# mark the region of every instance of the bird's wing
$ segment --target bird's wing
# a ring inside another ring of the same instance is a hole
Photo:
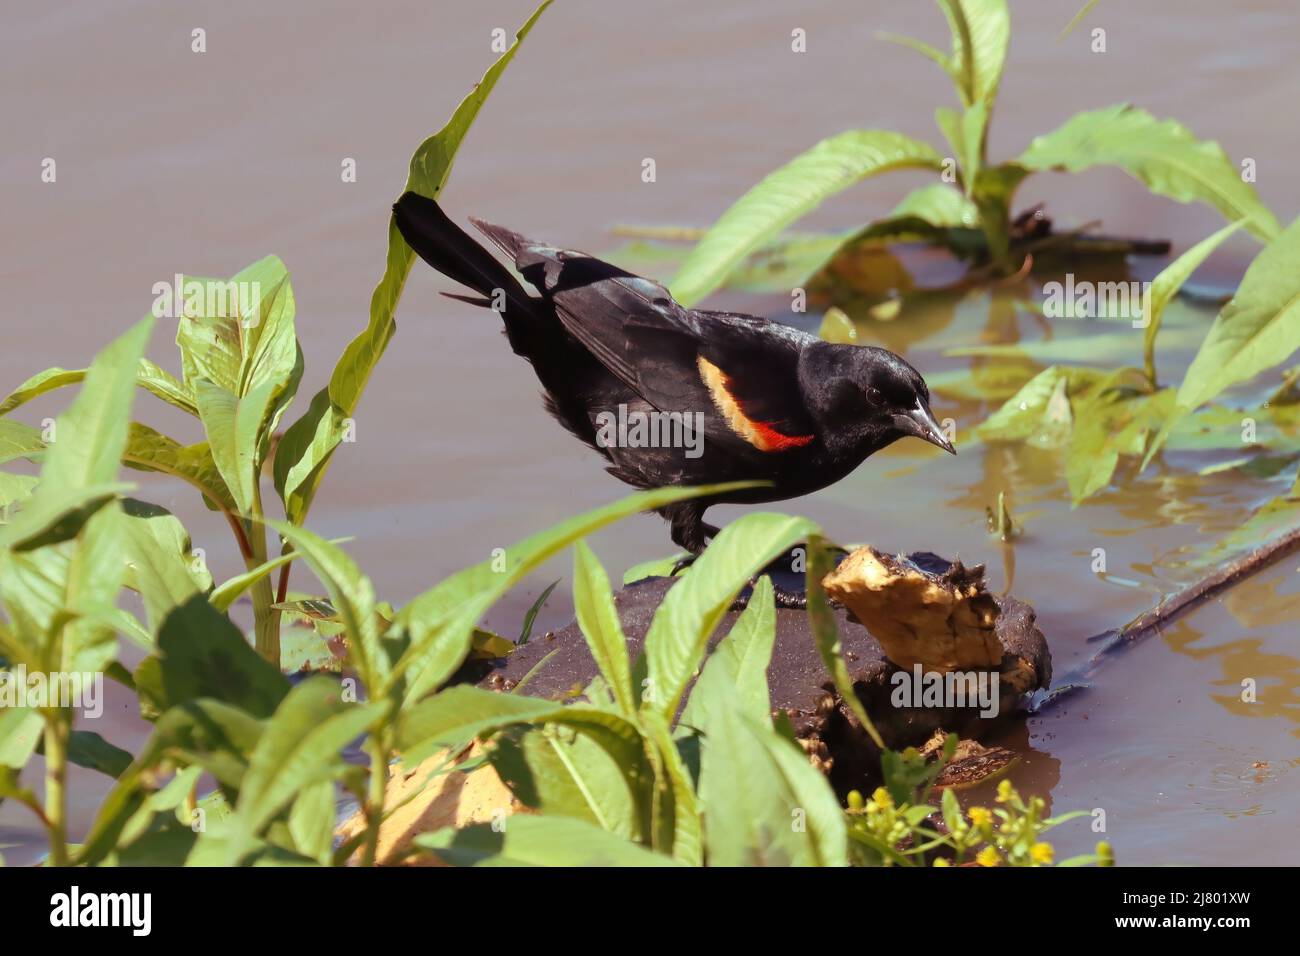
[[[503,228],[473,219],[475,225],[515,261],[518,271],[551,303],[562,326],[605,367],[657,409],[673,412],[705,412],[706,439],[734,446],[742,442],[762,451],[782,451],[812,442],[814,430],[797,384],[799,352],[813,337],[783,325],[752,316],[686,309],[673,300],[665,286],[586,254],[530,240]]]

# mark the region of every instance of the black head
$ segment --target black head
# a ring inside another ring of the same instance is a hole
[[[823,441],[833,453],[861,449],[868,454],[906,435],[920,438],[951,453],[957,453],[931,412],[928,386],[916,369],[896,354],[881,348],[819,342],[806,348],[800,360],[800,381],[808,406],[817,421]]]

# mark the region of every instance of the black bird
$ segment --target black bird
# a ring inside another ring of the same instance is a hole
[[[706,508],[718,502],[754,503],[786,499],[821,489],[844,477],[872,454],[904,436],[915,436],[955,454],[929,408],[929,391],[921,375],[900,356],[881,348],[828,343],[786,325],[755,316],[684,308],[674,301],[665,287],[581,252],[558,248],[476,219],[470,221],[509,258],[541,297],[530,295],[510,271],[447,217],[436,202],[408,191],[394,206],[395,221],[406,242],[432,267],[481,296],[450,296],[500,311],[512,350],[530,361],[544,389],[545,407],[567,430],[609,459],[608,472],[638,489],[762,479],[771,485],[673,504],[659,512],[670,522],[672,541],[695,556],[718,530],[702,520]],[[676,413],[677,448],[634,441],[636,428],[616,433],[613,422],[660,422],[662,434],[663,413]]]

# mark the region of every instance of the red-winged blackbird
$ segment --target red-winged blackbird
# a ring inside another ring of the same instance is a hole
[[[395,222],[406,241],[433,268],[483,297],[450,296],[500,311],[512,350],[530,361],[543,386],[545,407],[565,428],[609,459],[608,472],[639,489],[761,479],[771,485],[673,504],[663,509],[674,542],[696,556],[718,529],[702,521],[704,509],[718,502],[754,503],[792,498],[826,487],[848,474],[870,455],[903,436],[914,436],[955,453],[930,410],[928,389],[920,374],[902,358],[882,348],[828,343],[786,325],[749,315],[684,308],[674,301],[665,287],[581,252],[560,249],[474,218],[472,223],[505,254],[541,297],[531,296],[496,258],[453,223],[433,200],[408,192],[394,205]],[[641,441],[626,441],[626,427],[611,437],[613,423],[659,422],[660,430],[641,428]],[[644,439],[662,436],[666,412],[678,441],[665,444]]]

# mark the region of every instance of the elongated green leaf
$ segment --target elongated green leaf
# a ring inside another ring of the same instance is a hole
[[[44,452],[46,444],[39,430],[19,422],[0,418],[0,463],[5,463],[20,458],[33,460]]]
[[[708,719],[704,734],[700,791],[705,828],[708,865],[712,866],[846,866],[847,833],[841,809],[829,785],[797,745],[750,718],[735,705],[734,692],[721,669],[702,678],[695,692],[712,698],[704,709]]]
[[[624,714],[632,717],[639,709],[631,678],[631,670],[626,643],[607,574],[594,554],[584,541],[575,544],[574,601],[577,620],[594,659]]]
[[[288,819],[289,830],[298,851],[324,865],[328,865],[332,856],[334,827],[336,813],[334,785],[330,780],[304,787],[294,801]]]
[[[347,420],[353,416],[367,383],[395,331],[395,311],[415,256],[390,217],[385,271],[371,298],[369,326],[347,346],[336,366],[328,387],[314,397],[308,411],[288,428],[276,452],[275,486],[285,504],[286,514],[291,523],[302,523],[334,451],[342,439]],[[435,200],[447,182],[455,155],[479,111],[530,30],[552,0],[544,0],[519,30],[514,41],[460,104],[446,125],[423,143],[412,156],[408,180],[402,192],[413,191]]]
[[[720,669],[734,689],[734,704],[757,723],[770,725],[771,711],[767,674],[776,635],[776,618],[773,588],[769,577],[763,575],[756,583],[743,613],[739,616],[728,634],[713,648],[702,670]],[[708,716],[702,711],[708,696],[691,694],[681,719],[682,724],[693,727],[704,727]]]
[[[458,668],[468,652],[474,628],[488,608],[531,571],[564,547],[608,524],[640,512],[654,510],[672,502],[717,492],[737,485],[673,488],[635,494],[567,521],[535,535],[506,550],[503,555],[457,573],[399,610],[393,630],[408,633],[411,643],[394,668],[392,678],[407,676],[406,703],[410,703],[443,683]]]
[[[700,663],[708,640],[744,585],[769,562],[818,530],[814,522],[775,513],[751,513],[727,526],[670,591],[658,609],[645,638],[646,689],[642,696],[644,706],[668,717],[675,714],[685,688]]]
[[[197,410],[192,397],[184,385],[168,373],[144,357],[139,360],[136,375],[136,384],[168,403],[196,416]],[[83,382],[87,370],[67,370],[57,367],[46,370],[27,380],[0,402],[0,415],[4,415],[23,404],[46,393],[62,387]]]
[[[1088,0],[1067,24],[1058,36],[1058,41],[1065,39],[1099,2],[1099,0]]]
[[[1152,385],[1156,385],[1155,352],[1155,341],[1160,329],[1164,312],[1169,303],[1190,277],[1219,246],[1243,225],[1245,221],[1239,221],[1225,227],[1188,249],[1159,273],[1151,283],[1147,306],[1146,325],[1144,336],[1144,352],[1145,368]]]
[[[130,427],[127,445],[122,462],[131,468],[162,473],[183,480],[201,492],[208,507],[234,513],[240,511],[213,458],[209,443],[205,441],[185,446],[144,424],[133,422]]]
[[[388,659],[379,643],[380,636],[375,611],[375,593],[371,581],[344,551],[309,531],[281,521],[267,522],[302,554],[328,591],[333,605],[347,631],[351,656],[372,698],[378,696],[388,670]]]
[[[688,865],[699,866],[703,864],[704,856],[703,822],[696,790],[696,782],[672,733],[667,719],[652,711],[643,711],[640,716],[640,723],[647,738],[658,751],[657,771],[661,779],[666,777],[671,795],[671,851],[674,858]],[[660,781],[655,792],[662,794],[665,789]]]
[[[1152,394],[1127,394],[1110,391],[1104,383],[1077,404],[1074,410],[1076,422],[1066,455],[1066,473],[1074,506],[1106,487],[1110,482],[1121,456],[1142,454],[1150,431],[1159,426],[1173,408],[1174,394],[1171,389]]]
[[[846,132],[824,140],[767,176],[726,211],[695,246],[672,281],[673,296],[684,305],[693,305],[722,284],[730,272],[755,250],[827,199],[865,178],[901,168],[940,168],[942,157],[927,144],[898,133],[872,130]]]
[[[982,102],[978,102],[961,114],[949,109],[941,108],[936,111],[936,122],[954,152],[954,156],[960,166],[962,182],[968,199],[972,194],[983,162],[984,138],[988,120],[988,106]]]
[[[193,384],[212,457],[240,513],[247,514],[254,513],[261,466],[269,443],[268,420],[279,385],[273,382],[264,383],[242,397],[211,381],[199,378]]]
[[[509,818],[502,829],[488,824],[477,824],[458,830],[449,828],[418,836],[414,843],[448,865],[458,866],[643,867],[680,865],[671,858],[645,849],[620,836],[608,832],[590,823],[569,817],[519,815]]]
[[[38,495],[54,495],[66,490],[109,483],[114,480],[127,439],[134,384],[133,374],[149,338],[153,323],[152,319],[144,319],[99,353],[86,373],[84,384],[73,404],[56,420],[54,436],[46,453]]]
[[[1009,247],[1009,225],[1011,205],[1016,191],[1028,172],[1024,167],[1015,163],[1005,163],[995,166],[984,166],[976,175],[971,197],[979,211],[980,223],[984,231],[991,257],[996,261],[1001,259],[1007,254]]]
[[[38,482],[36,476],[14,474],[6,472],[0,472],[0,524],[5,523],[7,517],[5,513],[10,506],[24,501],[31,495]]]
[[[1219,314],[1187,371],[1178,393],[1178,406],[1192,410],[1211,400],[1232,385],[1249,379],[1268,368],[1283,362],[1300,347],[1300,225],[1299,218],[1276,240],[1263,249],[1249,267],[1236,294]]]
[[[562,724],[589,735],[600,744],[631,774],[641,762],[642,736],[636,724],[613,712],[579,704],[567,705],[532,697],[496,693],[465,685],[456,685],[402,710],[397,724],[396,745],[407,763],[414,764],[441,747],[462,744],[474,736],[485,735],[514,725]]]
[[[67,759],[75,765],[94,770],[114,778],[119,777],[132,762],[132,755],[127,751],[114,745],[95,732],[82,730],[73,730],[68,739]]]
[[[28,707],[6,706],[0,710],[0,767],[16,768],[20,769],[25,766],[40,742],[44,724],[40,713]]]
[[[1055,169],[1074,173],[1098,165],[1118,166],[1141,181],[1153,192],[1183,202],[1204,202],[1219,210],[1227,221],[1248,220],[1246,226],[1259,240],[1267,242],[1280,234],[1279,223],[1216,142],[1197,140],[1187,128],[1174,120],[1158,120],[1146,111],[1122,104],[1078,114],[1052,133],[1036,138],[1017,162],[1031,171]]]
[[[958,93],[967,108],[981,104],[991,108],[996,97],[1004,65],[1010,34],[1010,19],[1005,0],[938,0],[947,19],[952,34],[953,48],[950,61],[956,80]]]
[[[838,626],[822,583],[824,579],[835,567],[833,554],[825,540],[818,536],[809,539],[806,573],[807,610],[813,638],[825,669],[843,702],[879,748],[885,750],[883,741],[855,690],[844,660]]]
[[[168,614],[159,630],[157,656],[145,659],[135,673],[138,693],[159,711],[202,698],[210,698],[237,706],[254,717],[267,717],[273,712],[289,689],[289,683],[278,670],[257,654],[230,620],[211,606],[202,595],[195,595]]]
[[[1038,447],[1058,447],[1068,439],[1073,421],[1070,397],[1098,383],[1107,373],[1099,368],[1050,366],[1026,384],[978,428],[978,435],[986,441],[1028,442]]]
[[[345,703],[338,681],[325,677],[310,677],[292,689],[269,720],[251,755],[231,822],[235,829],[247,836],[256,835],[290,801],[305,788],[337,778],[348,765],[342,760],[341,751],[377,718],[386,706],[384,702]]]
[[[208,596],[209,602],[219,611],[227,611],[239,597],[255,584],[277,569],[300,557],[298,553],[292,551],[270,559],[250,570],[235,576],[213,589]],[[345,543],[352,538],[331,539],[328,544],[335,545]]]
[[[636,796],[631,793],[621,768],[599,744],[587,735],[556,727],[528,730],[521,735],[503,734],[491,750],[491,762],[498,775],[524,805],[545,814],[579,818],[628,839],[641,840]]]
[[[123,502],[122,543],[127,564],[126,586],[138,592],[143,599],[151,629],[156,631],[170,612],[193,597],[211,588],[212,580],[204,562],[193,553],[190,537],[176,517],[159,506],[129,499]]]

